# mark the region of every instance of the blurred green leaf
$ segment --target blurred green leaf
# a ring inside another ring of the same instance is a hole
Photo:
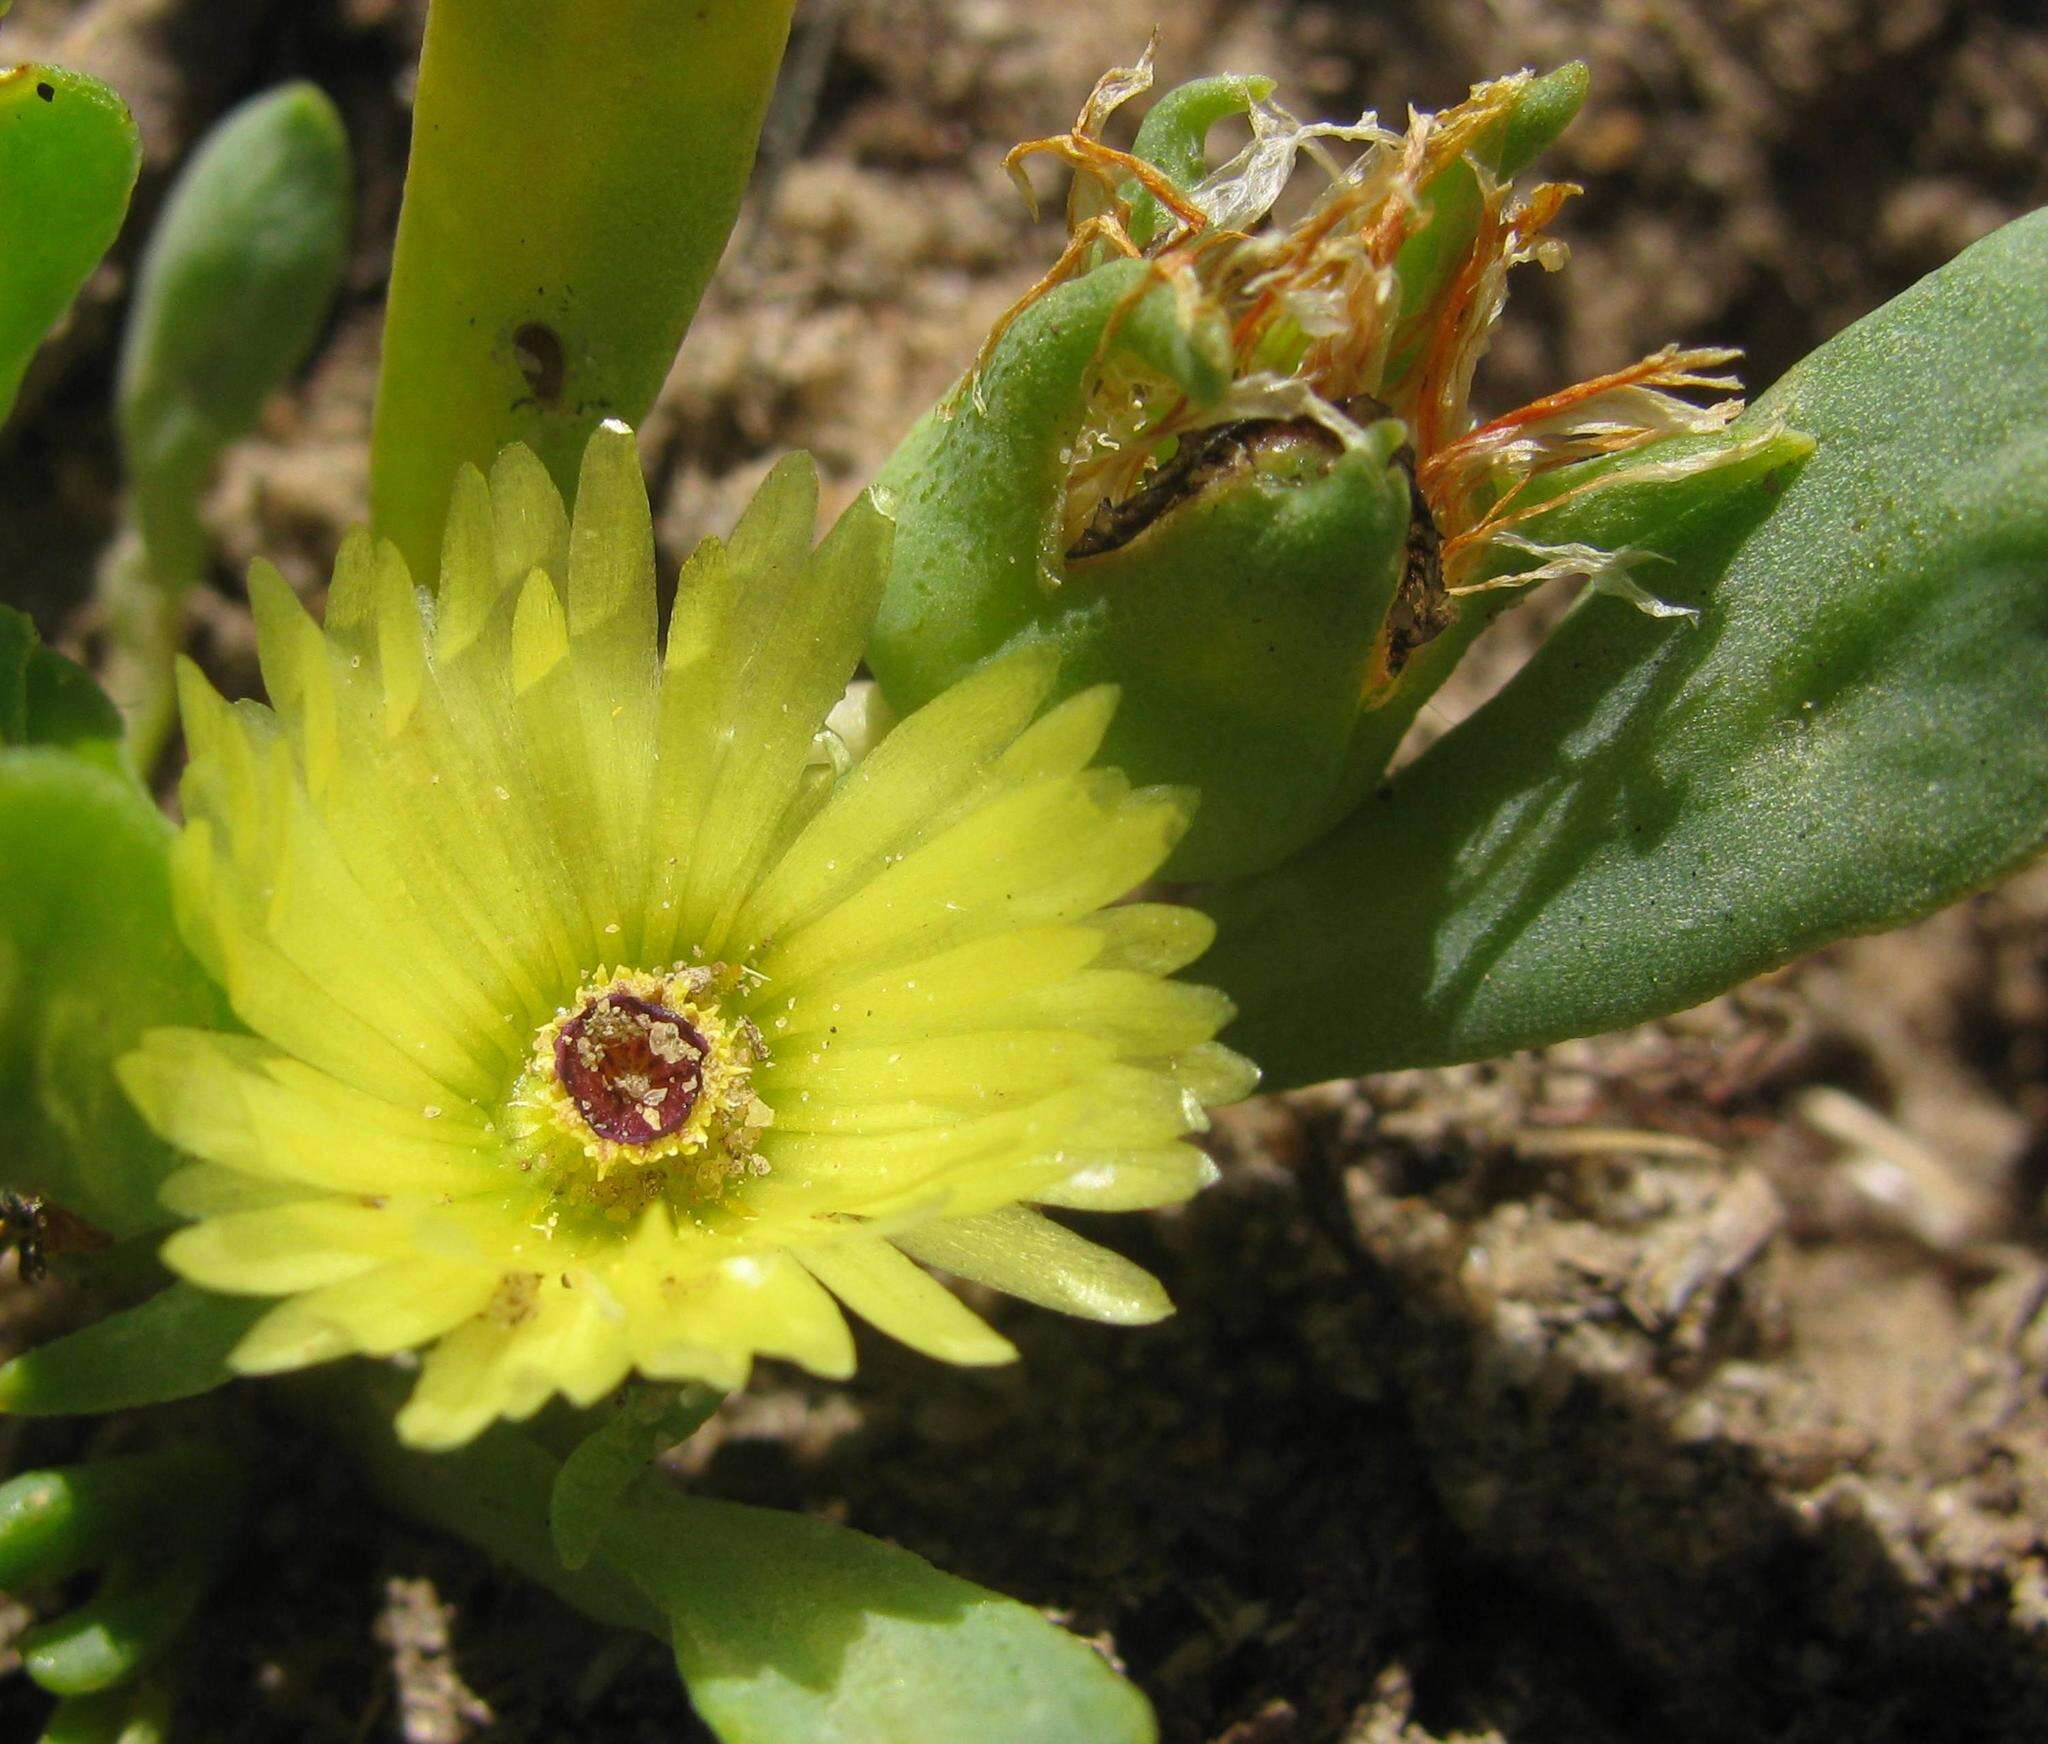
[[[12,607],[0,603],[0,745],[41,745],[65,747],[115,767],[121,726],[118,713],[90,676],[74,663],[41,644],[31,619]]]
[[[131,1459],[99,1461],[89,1466],[21,1473],[0,1486],[0,1590],[19,1592],[34,1586],[57,1586],[114,1552],[153,1480],[154,1466]]]
[[[39,1744],[165,1744],[170,1737],[172,1702],[168,1686],[153,1679],[134,1686],[123,1686],[93,1695],[69,1697],[59,1703],[44,1731]]]
[[[351,175],[346,134],[332,102],[314,86],[295,82],[241,103],[209,131],[173,185],[141,263],[123,345],[117,395],[118,420],[135,511],[154,560],[180,585],[197,571],[204,551],[196,505],[223,448],[252,429],[265,402],[310,351],[333,299],[350,237]]]
[[[1614,599],[1586,597],[1506,690],[1396,777],[1339,831],[1279,870],[1204,897],[1223,934],[1204,968],[1243,1008],[1231,1039],[1266,1066],[1269,1085],[1473,1058],[1629,1023],[1688,1005],[1835,937],[1896,925],[1992,880],[2037,852],[2048,829],[2048,212],[2004,228],[1804,360],[1745,416],[1741,428],[1779,420],[1818,440],[1804,467],[1698,509],[1642,541],[1672,559],[1644,575],[1662,598],[1701,609],[1697,627],[1654,620]]]
[[[165,868],[170,826],[133,781],[93,761],[46,745],[0,749],[0,1097],[9,1109],[8,1143],[0,1153],[0,1185],[42,1193],[115,1237],[127,1236],[169,1222],[154,1195],[176,1158],[144,1125],[114,1080],[113,1063],[150,1027],[169,1024],[218,1025],[229,1021],[219,996],[178,940]]]
[[[168,733],[173,713],[172,662],[181,638],[181,594],[203,574],[208,543],[199,508],[223,449],[254,427],[264,403],[302,362],[319,334],[339,281],[350,233],[351,173],[345,129],[330,100],[314,86],[297,82],[245,101],[210,130],[172,188],[142,261],[124,340],[116,401],[132,519],[141,539],[140,557],[114,562],[102,583],[110,635],[109,686],[127,713],[137,766],[148,770]]]
[[[57,1586],[90,1569],[102,1571],[92,1594],[54,1618],[22,1633],[14,1644],[31,1679],[55,1695],[82,1696],[104,1691],[135,1677],[167,1649],[189,1621],[220,1570],[241,1514],[241,1477],[231,1459],[211,1449],[177,1445],[138,1455],[25,1474],[0,1487],[0,1584],[13,1591]]]
[[[527,0],[434,0],[423,50],[408,175],[391,282],[372,455],[372,501],[377,528],[397,542],[423,585],[435,577],[446,502],[460,463],[487,468],[506,443],[527,443],[569,494],[587,437],[603,418],[638,425],[660,387],[734,223],[788,31],[793,0]]]
[[[0,1364],[0,1413],[27,1416],[94,1414],[139,1407],[195,1396],[235,1378],[226,1357],[257,1320],[276,1305],[271,1299],[221,1296],[178,1281],[140,1303]]]
[[[39,63],[0,70],[0,423],[11,411],[27,365],[48,331],[60,319],[119,231],[140,165],[140,147],[132,119],[118,95],[86,76]]]
[[[137,1534],[137,1551],[147,1542],[148,1555],[120,1561],[107,1572],[93,1596],[60,1616],[23,1633],[16,1644],[25,1670],[38,1685],[56,1695],[77,1696],[106,1691],[131,1679],[163,1655],[190,1622],[217,1571],[217,1560],[194,1541],[173,1554],[166,1543]]]

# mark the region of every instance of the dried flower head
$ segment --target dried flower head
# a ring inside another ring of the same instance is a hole
[[[206,1288],[282,1298],[233,1353],[249,1373],[431,1345],[399,1429],[414,1444],[445,1447],[560,1395],[589,1404],[631,1373],[739,1386],[757,1353],[843,1376],[854,1353],[837,1301],[928,1355],[966,1363],[1008,1360],[1012,1347],[916,1262],[1104,1321],[1149,1321],[1168,1307],[1152,1278],[1030,1207],[1138,1208],[1184,1199],[1212,1173],[1187,1136],[1255,1075],[1212,1039],[1229,1012],[1221,995],[1167,978],[1206,948],[1209,924],[1182,907],[1116,903],[1157,869],[1185,825],[1188,799],[1089,767],[1115,700],[1098,688],[1039,715],[1055,673],[1047,652],[994,661],[903,722],[857,765],[824,726],[856,662],[886,565],[887,519],[865,498],[814,553],[815,482],[806,462],[777,468],[727,544],[709,540],[685,567],[664,648],[657,643],[652,533],[629,431],[607,426],[586,454],[572,525],[540,465],[520,448],[455,489],[437,594],[417,590],[395,550],[357,534],[341,553],[322,631],[272,571],[251,580],[270,707],[225,703],[188,667],[181,696],[193,754],[174,869],[184,931],[252,1034],[158,1031],[123,1066],[128,1088],[160,1133],[201,1160],[167,1183],[166,1202],[192,1221],[165,1244],[167,1262]]]
[[[1658,604],[1627,578],[1638,554],[1533,538],[1524,528],[1564,499],[1538,482],[1577,461],[1625,455],[1667,437],[1721,432],[1742,410],[1730,349],[1667,347],[1635,363],[1482,422],[1470,409],[1475,370],[1505,305],[1509,270],[1528,261],[1557,270],[1567,249],[1546,231],[1576,186],[1545,182],[1520,191],[1513,130],[1540,83],[1527,71],[1476,86],[1464,102],[1390,132],[1369,113],[1354,124],[1301,123],[1271,100],[1265,80],[1208,81],[1169,95],[1154,155],[1184,126],[1182,145],[1199,162],[1201,134],[1227,107],[1245,113],[1252,138],[1233,158],[1186,186],[1100,137],[1110,114],[1151,85],[1151,53],[1104,76],[1068,133],[1019,145],[1006,161],[1029,198],[1023,160],[1049,153],[1073,167],[1066,252],[990,336],[986,359],[1016,316],[1057,285],[1119,254],[1150,264],[1128,295],[1132,308],[1163,282],[1179,301],[1186,329],[1220,335],[1228,382],[1220,396],[1199,400],[1162,379],[1135,349],[1104,345],[1079,439],[1070,444],[1063,528],[1070,558],[1114,548],[1126,526],[1143,528],[1209,459],[1243,446],[1248,429],[1288,428],[1353,448],[1371,421],[1398,419],[1416,499],[1410,580],[1373,669],[1379,683],[1397,675],[1407,652],[1452,621],[1452,601],[1471,591],[1579,574],[1654,611]],[[1573,488],[1603,489],[1728,465],[1766,447],[1777,433],[1765,428],[1748,440],[1655,459],[1651,471],[1606,470]],[[1305,161],[1324,179],[1311,193],[1295,184]],[[1274,212],[1291,187],[1298,209],[1283,221]],[[1722,397],[1702,406],[1679,395],[1701,389]],[[1363,147],[1346,162],[1332,148]]]

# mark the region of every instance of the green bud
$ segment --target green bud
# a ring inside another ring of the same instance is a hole
[[[1150,493],[1073,534],[1060,523],[1064,466],[1104,328],[1142,279],[1136,266],[1119,262],[1055,292],[1025,312],[981,373],[982,409],[969,396],[927,419],[885,470],[881,485],[896,494],[897,542],[890,584],[868,655],[893,705],[914,708],[994,649],[1049,639],[1061,646],[1063,691],[1114,681],[1124,693],[1102,757],[1140,778],[1198,785],[1203,801],[1172,866],[1176,876],[1231,876],[1251,856],[1279,858],[1311,838],[1358,712],[1362,652],[1374,643],[1401,579],[1409,519],[1408,479],[1395,460],[1401,427],[1383,420],[1347,441],[1303,420],[1244,420],[1216,427],[1161,469]],[[1154,322],[1171,336],[1172,299],[1153,292],[1109,342],[1114,354],[1127,356]],[[1198,335],[1183,333],[1174,376],[1185,391],[1221,392],[1221,376],[1202,367]],[[1291,779],[1275,781],[1274,761],[1292,759]],[[1151,333],[1153,356],[1174,350]]]

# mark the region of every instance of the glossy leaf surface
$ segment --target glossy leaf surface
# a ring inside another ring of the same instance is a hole
[[[609,1553],[669,1615],[680,1672],[701,1715],[725,1744],[993,1744],[1150,1744],[1157,1734],[1147,1702],[1086,1645],[1022,1604],[970,1585],[893,1545],[810,1517],[679,1495],[650,1483],[607,1540]]]
[[[352,199],[348,143],[335,106],[316,87],[295,82],[246,101],[210,130],[171,190],[142,262],[125,334],[117,401],[131,520],[140,536],[139,548],[119,547],[101,582],[109,633],[107,683],[128,719],[130,747],[139,768],[151,769],[174,721],[172,665],[183,631],[182,595],[202,574],[208,548],[200,504],[224,448],[254,427],[263,406],[311,350],[334,297],[348,245]]]
[[[1779,420],[1817,441],[1804,466],[1651,529],[1640,541],[1669,559],[1643,574],[1663,599],[1700,608],[1698,625],[1652,618],[1615,599],[1589,596],[1500,695],[1407,768],[1340,831],[1277,871],[1204,898],[1223,935],[1201,970],[1238,998],[1244,1015],[1229,1038],[1267,1068],[1269,1085],[1488,1055],[1642,1020],[1698,1001],[1832,938],[1895,925],[1994,879],[2035,853],[2048,831],[2048,213],[2040,212],[1999,232],[1798,364],[1744,420]]]

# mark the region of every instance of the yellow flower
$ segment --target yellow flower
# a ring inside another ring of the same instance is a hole
[[[728,543],[706,541],[683,570],[664,648],[657,645],[653,539],[630,432],[608,425],[586,452],[572,525],[538,461],[516,447],[454,492],[437,595],[416,591],[397,552],[358,533],[340,554],[322,633],[272,570],[251,582],[270,707],[225,703],[189,668],[181,695],[192,753],[173,868],[183,930],[251,1034],[157,1031],[123,1065],[124,1082],[159,1133],[200,1160],[170,1179],[165,1201],[191,1222],[166,1242],[167,1263],[207,1289],[281,1298],[233,1354],[251,1374],[430,1345],[399,1431],[417,1446],[449,1446],[559,1395],[589,1404],[631,1374],[738,1387],[757,1353],[842,1377],[854,1355],[839,1303],[916,1349],[955,1363],[1003,1362],[1015,1351],[922,1266],[1106,1322],[1149,1322],[1169,1306],[1151,1277],[1032,1208],[1140,1209],[1185,1199],[1213,1170],[1187,1137],[1256,1075],[1212,1038],[1229,1015],[1221,994],[1166,978],[1206,948],[1210,924],[1178,906],[1117,902],[1157,869],[1185,825],[1188,798],[1089,767],[1115,700],[1099,689],[1038,715],[1055,673],[1044,650],[994,661],[906,720],[855,766],[823,723],[854,669],[885,570],[889,523],[865,498],[814,553],[815,476],[800,458],[775,469]]]

